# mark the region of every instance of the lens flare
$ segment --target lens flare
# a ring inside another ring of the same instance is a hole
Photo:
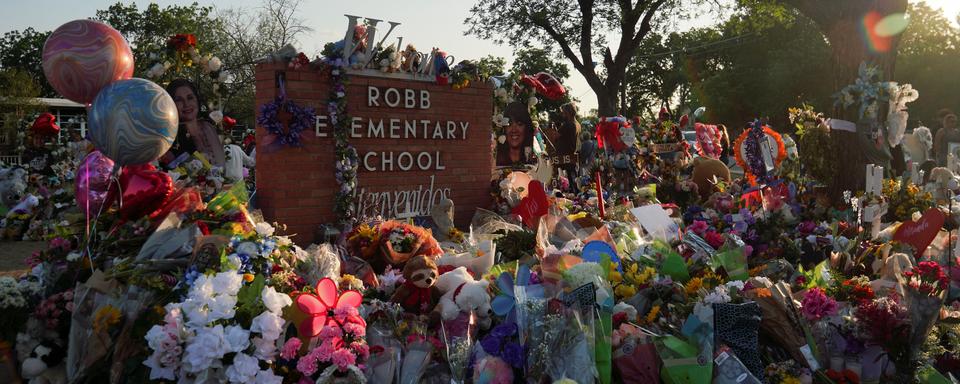
[[[891,50],[893,38],[903,32],[909,23],[909,19],[904,13],[896,13],[885,16],[876,11],[871,11],[866,14],[862,21],[862,28],[864,39],[868,49],[875,53],[884,53]]]

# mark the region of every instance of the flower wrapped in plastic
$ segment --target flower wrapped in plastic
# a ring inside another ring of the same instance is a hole
[[[441,332],[446,349],[446,357],[450,370],[452,383],[466,383],[467,376],[471,351],[475,342],[477,327],[477,317],[473,311],[462,312],[454,319],[441,321]]]

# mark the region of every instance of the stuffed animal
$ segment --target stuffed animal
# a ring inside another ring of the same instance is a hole
[[[408,44],[402,53],[401,70],[407,72],[415,72],[420,66],[420,54],[412,44]]]
[[[0,201],[5,207],[10,208],[18,204],[25,194],[27,187],[27,170],[18,167],[16,168],[8,168],[0,169]]]
[[[39,198],[31,194],[29,194],[20,201],[20,202],[7,212],[6,217],[0,220],[0,238],[5,239],[20,239],[26,228],[36,208],[40,203]]]
[[[381,71],[385,73],[391,73],[399,71],[402,65],[402,61],[401,56],[394,45],[391,45],[386,48],[377,55],[377,63],[379,66]]]
[[[241,180],[245,177],[243,171],[245,167],[249,168],[255,166],[255,157],[246,154],[241,147],[233,144],[225,145],[226,163],[224,167],[225,178],[227,182],[233,183]]]
[[[465,267],[459,267],[439,276],[436,286],[443,294],[437,306],[443,320],[451,320],[456,318],[461,312],[474,311],[482,329],[488,329],[491,323],[491,315],[490,296],[487,291],[489,282],[485,280],[475,280],[469,273]]]
[[[438,267],[431,257],[420,255],[414,257],[407,262],[403,269],[404,282],[391,297],[391,301],[399,303],[407,313],[421,314],[429,313],[436,306],[441,294],[436,286],[438,282]]]
[[[935,200],[944,200],[950,198],[949,191],[957,190],[960,185],[960,179],[952,172],[948,168],[942,167],[936,167],[931,170],[927,178],[927,182],[924,188],[924,190],[931,193]]]
[[[710,196],[715,190],[713,182],[715,179],[729,183],[731,179],[729,168],[721,161],[716,159],[703,157],[697,157],[693,162],[692,180],[698,186],[698,190],[703,197]]]
[[[27,379],[29,384],[62,384],[67,382],[64,360],[66,353],[63,348],[54,344],[46,343],[41,343],[35,347],[29,358],[25,359],[22,363],[21,368],[21,374],[24,379]]]

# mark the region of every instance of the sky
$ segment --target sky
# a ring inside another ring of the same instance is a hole
[[[300,38],[300,50],[310,54],[319,53],[325,43],[342,39],[347,23],[346,14],[384,20],[401,23],[390,36],[391,41],[396,41],[396,37],[402,36],[404,43],[412,43],[421,51],[428,51],[433,47],[438,47],[455,57],[457,61],[465,59],[478,59],[490,54],[507,58],[509,69],[514,51],[508,46],[499,46],[489,41],[463,35],[467,28],[464,21],[474,0],[416,0],[394,1],[353,0],[345,1],[319,0],[305,0],[301,2],[299,15],[312,30]],[[42,31],[52,30],[70,20],[95,16],[96,9],[105,9],[118,0],[42,0],[22,1],[4,0],[4,11],[0,13],[0,33],[12,30],[20,30],[30,27]],[[581,111],[587,111],[596,107],[596,100],[584,78],[568,64],[572,76],[566,83],[572,96],[581,100]],[[208,0],[195,0],[202,5],[209,5],[219,9],[238,8],[254,11],[261,6],[261,0],[214,1]],[[924,0],[935,8],[942,8],[952,21],[960,12],[960,0]],[[154,0],[162,7],[173,4],[191,4],[194,0]],[[706,19],[691,21],[679,27],[683,30],[709,23]],[[141,9],[151,1],[139,1]]]

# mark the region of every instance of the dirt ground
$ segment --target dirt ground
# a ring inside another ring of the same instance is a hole
[[[46,243],[42,242],[13,241],[2,241],[0,244],[0,276],[11,275],[18,275],[28,270],[23,260],[34,251],[43,249]]]

